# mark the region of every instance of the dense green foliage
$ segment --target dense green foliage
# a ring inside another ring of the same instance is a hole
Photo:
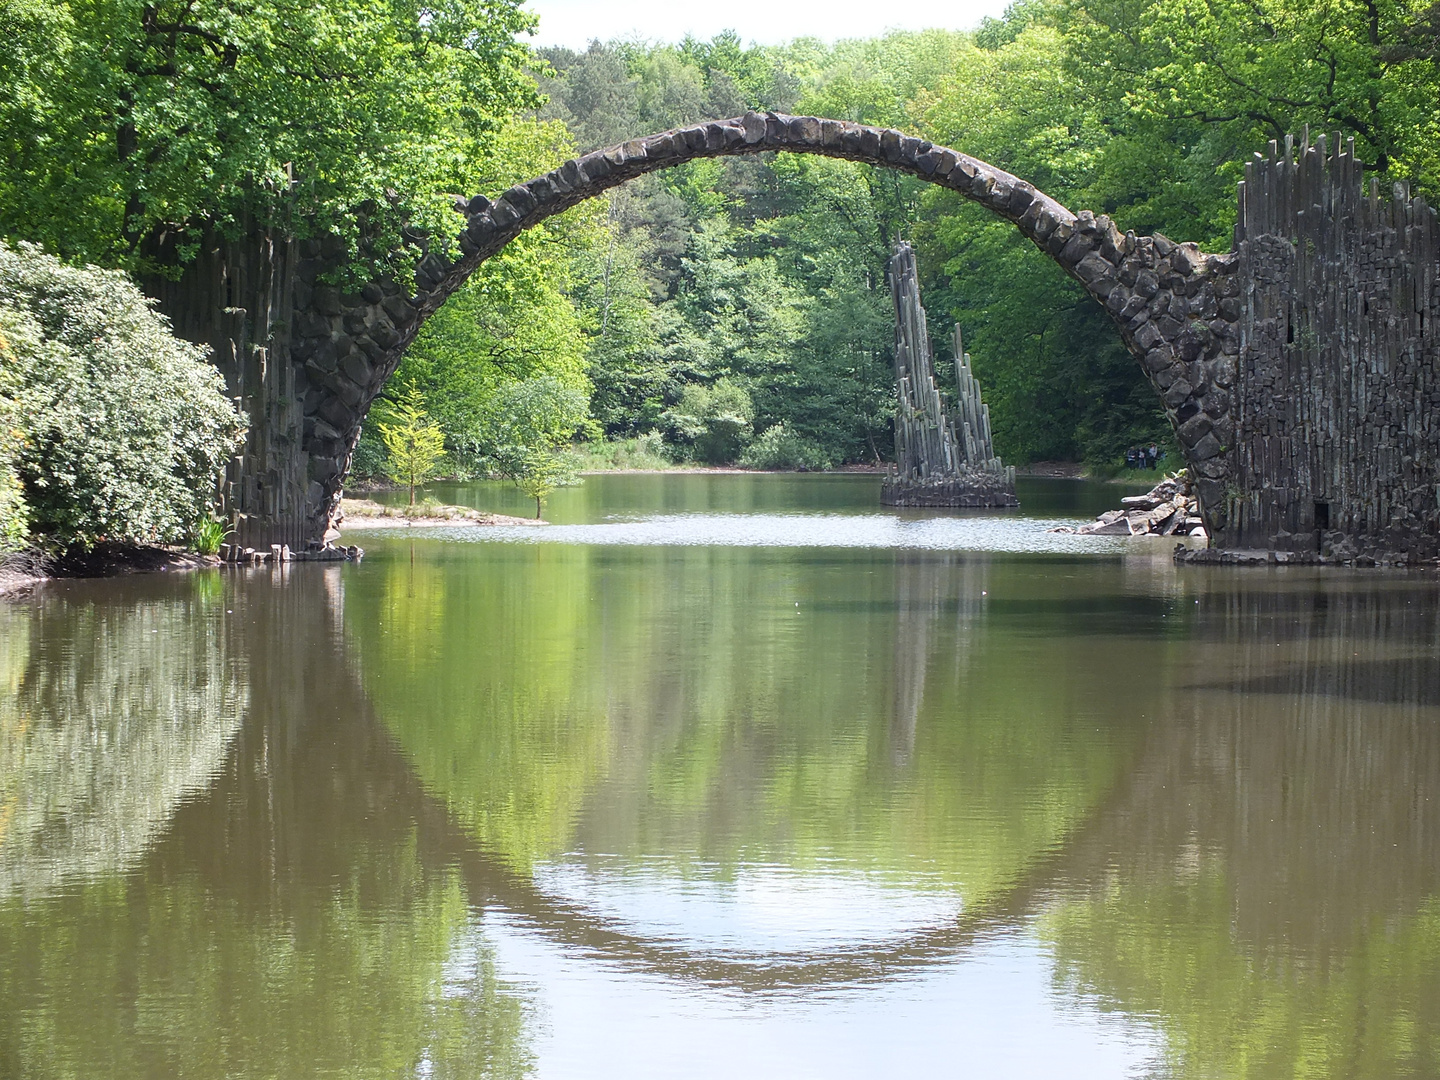
[[[241,421],[216,370],[205,363],[202,350],[179,341],[125,274],[92,268],[74,269],[28,245],[13,249],[0,244],[0,328],[5,336],[3,381],[11,387],[13,472],[23,491],[23,512],[36,538],[53,547],[90,546],[103,540],[141,543],[178,540],[213,507],[217,477],[241,434]],[[19,527],[6,523],[0,532],[14,537]]]
[[[450,231],[448,192],[476,190],[478,167],[502,118],[530,102],[533,91],[521,73],[527,52],[514,36],[533,22],[514,0],[449,0],[335,6],[312,0],[262,0],[238,6],[213,0],[153,3],[148,0],[4,0],[0,19],[0,235],[44,242],[53,252],[106,265],[168,271],[210,227],[232,235],[270,223],[306,236],[337,230],[358,250],[362,218],[376,259],[399,252],[402,227]]]
[[[452,194],[499,190],[554,166],[571,154],[700,119],[770,108],[898,126],[1010,169],[1070,206],[1108,213],[1124,228],[1228,248],[1236,182],[1247,156],[1304,125],[1347,132],[1382,179],[1440,191],[1440,17],[1432,0],[1326,0],[1021,0],[974,30],[895,33],[868,40],[749,47],[735,34],[671,44],[616,42],[529,51],[515,39],[530,23],[512,0],[460,0],[333,11],[310,0],[264,0],[239,12],[212,0],[175,9],[128,0],[7,1],[0,9],[0,235],[43,242],[64,257],[172,274],[209,230],[234,235],[274,226],[300,236],[339,231],[360,260],[402,271],[427,234],[438,244],[455,231]],[[748,462],[877,460],[890,452],[892,330],[884,267],[897,234],[916,241],[939,360],[958,321],[992,410],[998,451],[1014,462],[1057,457],[1117,468],[1127,446],[1170,438],[1161,410],[1104,313],[1010,227],[950,192],[856,163],[773,155],[697,162],[644,178],[548,222],[489,262],[425,328],[400,371],[396,388],[418,387],[459,474],[476,469],[463,443],[485,405],[508,383],[550,376],[591,397],[591,413],[610,440],[662,434],[671,457],[734,462],[757,440]],[[692,404],[724,383],[749,399],[742,426],[718,441],[695,430]],[[357,452],[357,472],[384,473],[384,450],[372,429]]]
[[[1440,119],[1435,12],[1416,4],[1189,3],[1184,0],[1024,0],[972,33],[898,33],[874,40],[743,48],[734,37],[669,45],[594,44],[584,53],[550,50],[547,113],[565,120],[582,149],[746,107],[786,109],[907,128],[1016,172],[1072,207],[1108,212],[1125,228],[1195,240],[1211,251],[1228,249],[1236,180],[1248,155],[1303,125],[1345,129],[1386,180],[1407,178],[1424,191],[1440,189],[1436,150]],[[755,434],[781,423],[833,460],[858,460],[885,449],[890,396],[890,311],[883,278],[890,240],[899,232],[917,239],[936,350],[944,359],[950,323],[960,322],[993,412],[999,450],[1015,461],[1060,457],[1117,467],[1127,446],[1170,437],[1159,407],[1103,312],[1008,225],[950,193],[862,165],[784,156],[696,163],[637,182],[611,199],[606,309],[621,332],[605,329],[589,344],[596,414],[612,436],[666,428],[692,386],[732,379],[752,397]]]
[[[18,357],[11,339],[19,331],[22,335],[25,330],[20,314],[0,305],[0,560],[23,547],[29,531],[29,516],[17,467],[17,459],[25,441],[18,398],[21,387]]]

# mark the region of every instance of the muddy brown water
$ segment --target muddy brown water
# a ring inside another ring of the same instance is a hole
[[[1440,581],[1425,573],[1173,567],[1162,544],[1046,533],[1113,504],[1116,488],[1022,478],[1019,514],[882,512],[875,477],[601,476],[552,498],[548,529],[422,529],[355,534],[364,563],[56,582],[0,607],[0,1076],[9,1077],[1032,1077],[1434,1077],[1440,1072]],[[437,489],[435,497],[508,513],[508,488]]]

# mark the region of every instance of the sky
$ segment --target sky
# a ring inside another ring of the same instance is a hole
[[[889,29],[971,28],[987,15],[1000,16],[1007,0],[904,0],[903,4],[871,0],[722,0],[531,0],[525,5],[541,18],[534,44],[582,47],[591,39],[636,38],[677,42],[688,33],[706,39],[725,29],[735,30],[746,43],[774,44],[803,36],[832,41],[838,38],[875,36]]]

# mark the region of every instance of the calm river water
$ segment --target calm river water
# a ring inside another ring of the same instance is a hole
[[[1023,482],[1021,513],[952,515],[882,511],[873,477],[602,476],[553,497],[550,527],[354,533],[364,563],[58,583],[0,609],[0,1076],[7,1078],[802,1077],[1440,1077],[1440,581],[1423,573],[1172,567],[1169,546],[1047,533],[1050,523],[1091,517],[1118,493],[1073,482]],[[524,499],[504,488],[437,489],[439,497],[523,513]]]

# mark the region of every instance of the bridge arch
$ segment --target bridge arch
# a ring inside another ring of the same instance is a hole
[[[633,178],[701,158],[779,151],[813,154],[886,166],[949,189],[1007,219],[1105,307],[1162,400],[1199,487],[1202,508],[1212,529],[1223,523],[1226,468],[1221,450],[1230,442],[1229,392],[1238,351],[1239,286],[1234,255],[1205,255],[1193,244],[1176,244],[1162,236],[1121,235],[1108,216],[1072,211],[1018,177],[960,152],[892,130],[822,118],[753,113],[676,129],[581,156],[492,200],[480,195],[456,206],[466,217],[455,260],[431,251],[416,270],[417,291],[411,295],[391,281],[374,281],[352,296],[317,282],[342,254],[312,240],[301,245],[294,263],[294,311],[285,342],[293,386],[282,399],[299,405],[291,439],[300,459],[271,465],[267,477],[232,475],[230,489],[243,543],[301,542],[319,537],[337,521],[340,491],[365,415],[425,322],[484,261],[539,222]]]

